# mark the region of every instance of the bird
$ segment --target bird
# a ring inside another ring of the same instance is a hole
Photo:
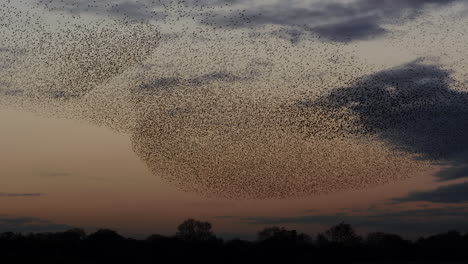
[[[466,118],[468,104],[465,56],[466,28],[453,26],[453,19],[467,19],[457,16],[426,15],[424,4],[385,5],[386,9],[374,16],[369,15],[373,10],[364,10],[356,16],[336,13],[329,5],[318,6],[312,3],[300,9],[279,4],[250,6],[242,1],[168,0],[125,1],[19,0],[0,3],[0,104],[106,126],[130,136],[133,151],[155,176],[160,177],[182,190],[206,196],[234,199],[257,199],[306,197],[353,189],[362,189],[404,179],[422,171],[431,171],[442,161],[454,161],[451,157],[468,149],[468,143],[464,136],[468,129]],[[398,63],[382,61],[376,52],[393,51],[400,46],[409,58],[399,58]],[[435,4],[435,8],[448,7],[444,4]],[[340,10],[348,10],[344,4]]]

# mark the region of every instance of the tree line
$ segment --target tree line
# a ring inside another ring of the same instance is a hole
[[[351,225],[342,222],[313,237],[306,234],[280,227],[268,227],[258,232],[256,241],[248,241],[239,239],[223,240],[215,235],[209,222],[188,219],[179,225],[174,236],[152,235],[144,239],[127,238],[110,229],[101,229],[88,235],[81,229],[72,229],[64,232],[48,233],[34,233],[26,234],[7,232],[0,234],[0,249],[1,259],[6,263],[151,263],[309,263],[383,263],[439,263],[443,262],[468,263],[468,233],[464,234],[457,231],[451,231],[418,239],[414,241],[404,239],[399,235],[381,232],[370,233],[365,237],[359,236]]]

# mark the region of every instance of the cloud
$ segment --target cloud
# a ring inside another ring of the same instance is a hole
[[[320,214],[298,216],[294,217],[259,217],[241,218],[242,221],[252,224],[261,225],[282,225],[293,224],[308,225],[312,224],[327,225],[332,225],[344,221],[358,228],[372,229],[381,231],[413,233],[430,233],[443,232],[451,229],[468,230],[468,212],[465,207],[453,207],[426,209],[407,210],[391,212],[385,211],[378,211],[328,214],[318,215]]]
[[[450,163],[451,167],[446,168],[437,173],[436,176],[440,182],[458,179],[467,178],[468,176],[468,151],[467,153],[463,153],[454,157],[453,156],[453,161]]]
[[[113,17],[128,20],[138,20],[171,21],[176,17],[184,17],[197,19],[200,23],[211,26],[228,28],[254,28],[266,25],[275,25],[286,27],[293,36],[292,41],[297,41],[297,36],[315,34],[332,41],[344,42],[367,39],[385,34],[387,30],[382,27],[386,25],[413,19],[431,8],[439,8],[453,3],[466,2],[466,0],[403,0],[387,1],[365,0],[339,1],[297,1],[293,3],[289,1],[279,1],[267,4],[259,4],[254,1],[236,0],[188,0],[182,1],[168,0],[156,1],[152,0],[134,1],[122,0],[100,1],[87,0],[83,1],[66,0],[37,1],[50,11],[63,11],[75,14],[87,13]],[[231,8],[222,8],[227,6]]]
[[[236,82],[248,79],[249,77],[241,77],[230,73],[218,71],[209,73],[196,77],[189,78],[167,77],[163,77],[148,81],[144,83],[133,89],[133,93],[142,93],[144,94],[161,92],[163,91],[170,92],[175,88],[181,86],[185,86],[189,87],[205,85],[214,82]]]
[[[72,226],[61,224],[57,224],[50,221],[37,218],[29,217],[17,217],[1,216],[0,214],[0,232],[18,232],[22,233],[39,232],[53,232],[64,231],[73,228]]]
[[[43,196],[46,194],[40,193],[10,193],[0,192],[0,197],[36,197]]]
[[[463,203],[468,202],[468,182],[458,184],[454,184],[440,187],[433,190],[420,192],[414,192],[405,197],[395,199],[395,201],[402,202],[424,201],[428,202],[441,203]]]
[[[247,27],[251,28],[266,25],[276,25],[283,26],[297,30],[301,30],[304,35],[312,32],[333,41],[344,42],[365,39],[381,35],[387,32],[383,27],[384,25],[413,19],[429,8],[439,8],[457,2],[466,2],[462,0],[405,0],[387,1],[365,0],[355,0],[344,2],[316,1],[304,6],[298,7],[288,1],[279,1],[274,4],[253,7],[244,12],[235,11],[228,13],[219,12],[217,16],[207,20],[207,24],[215,24],[235,28]]]
[[[169,90],[176,86],[180,85],[181,80],[179,78],[173,77],[161,77],[163,78],[158,78],[142,84],[137,87],[134,91],[135,92],[151,93],[154,92]]]
[[[357,135],[370,135],[377,136],[400,150],[419,155],[423,159],[439,161],[449,161],[466,164],[464,159],[457,157],[468,150],[468,118],[468,93],[452,90],[451,86],[453,82],[449,72],[436,65],[423,63],[423,60],[417,60],[410,63],[391,69],[382,71],[365,77],[348,87],[334,89],[327,95],[317,100],[305,100],[298,102],[299,107],[306,108],[312,108],[316,106],[324,107],[331,113],[343,108],[348,108],[358,116],[359,124],[350,128],[348,132]]]
[[[317,100],[306,100],[299,102],[300,107],[311,108],[318,105],[330,109],[329,112],[346,107],[359,117],[359,125],[353,126],[348,132],[357,135],[364,136],[368,135],[377,136],[389,144],[402,151],[417,155],[421,159],[442,164],[449,166],[435,175],[441,182],[468,177],[468,121],[468,93],[453,89],[457,84],[451,77],[451,72],[443,69],[439,65],[425,63],[420,59],[410,63],[364,77],[351,86],[332,90],[330,94]],[[395,200],[400,202],[417,201],[422,201],[444,203],[462,203],[468,201],[468,182],[441,187],[430,191],[416,192]]]
[[[109,0],[105,1],[85,0],[78,1],[74,0],[58,0],[42,1],[36,0],[40,4],[46,9],[50,11],[68,12],[72,14],[80,14],[85,13],[104,16],[111,16],[115,18],[129,20],[135,20],[140,21],[147,20],[164,21],[169,15],[178,16],[191,16],[194,8],[213,7],[217,6],[219,7],[240,2],[239,0],[186,0],[182,1],[168,0],[142,0],[138,1],[120,0]]]
[[[464,178],[468,177],[468,165],[465,164],[465,165],[456,166],[451,168],[445,169],[437,173],[436,176],[442,180],[446,181],[447,180],[451,180],[455,179]]]
[[[399,150],[414,154],[421,159],[449,166],[435,175],[439,181],[445,181],[464,178],[468,177],[468,100],[468,93],[450,89],[456,84],[450,77],[450,72],[432,64],[424,64],[422,60],[417,60],[410,63],[392,69],[379,72],[363,78],[351,86],[333,90],[330,94],[315,101],[307,100],[299,102],[300,107],[311,108],[318,106],[328,108],[330,113],[345,106],[358,116],[359,124],[351,127],[349,133],[364,136],[368,135],[377,136]],[[399,202],[418,201],[445,203],[462,203],[468,201],[468,183],[464,183],[441,187],[431,191],[416,192],[395,200]]]
[[[349,21],[344,22],[335,24],[330,24],[323,26],[316,27],[312,31],[316,33],[321,36],[333,41],[340,42],[346,42],[352,40],[363,40],[385,34],[388,31],[378,25],[373,18],[362,18],[360,19],[352,19]]]
[[[72,14],[77,14],[86,13],[97,14],[103,16],[110,16],[124,19],[139,20],[146,20],[150,19],[157,20],[161,19],[165,16],[161,13],[152,11],[145,1],[140,2],[132,1],[95,1],[87,0],[83,1],[69,0],[52,0],[50,1],[38,1],[44,8],[50,11],[68,12]]]

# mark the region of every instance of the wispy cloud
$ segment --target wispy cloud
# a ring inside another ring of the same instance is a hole
[[[436,174],[436,176],[440,182],[448,181],[453,180],[465,178],[468,178],[468,152],[452,157],[453,160],[450,163],[451,166],[442,170]]]
[[[468,212],[464,206],[457,207],[434,208],[394,211],[368,211],[327,214],[312,214],[289,217],[259,217],[239,218],[241,221],[257,225],[281,225],[294,224],[307,225],[316,224],[329,226],[344,221],[358,228],[372,229],[382,231],[412,233],[434,233],[447,231],[449,229],[468,230]]]
[[[304,35],[313,33],[333,41],[345,42],[370,38],[387,33],[383,25],[412,20],[425,11],[434,8],[439,8],[453,3],[466,2],[465,0],[408,0],[386,1],[364,0],[355,0],[353,1],[315,1],[309,4],[304,1],[293,4],[289,1],[279,1],[273,4],[262,5],[251,8],[244,12],[221,13],[208,21],[228,27],[238,28],[243,27],[257,27],[272,24],[300,30]],[[297,3],[304,3],[298,7]]]
[[[4,216],[0,215],[0,232],[19,232],[23,233],[38,232],[55,232],[62,231],[73,228],[72,226],[63,224],[57,224],[51,221],[38,218],[30,217],[20,217]]]
[[[203,75],[190,78],[163,77],[161,77],[144,83],[133,89],[133,93],[144,94],[149,94],[161,92],[170,92],[174,89],[181,86],[190,87],[194,87],[208,84],[214,82],[225,82],[230,83],[243,81],[252,79],[254,76],[240,76],[227,72],[218,71],[216,72],[211,72]]]
[[[468,182],[458,184],[454,184],[440,187],[433,190],[419,192],[415,192],[411,193],[407,196],[402,198],[395,199],[395,201],[400,202],[405,202],[422,201],[438,203],[464,203],[468,202]]]

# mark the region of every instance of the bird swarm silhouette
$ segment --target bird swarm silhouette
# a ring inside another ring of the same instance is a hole
[[[134,151],[153,173],[176,185],[182,190],[209,196],[242,199],[301,197],[338,191],[371,187],[433,170],[439,161],[450,159],[450,155],[467,150],[468,144],[465,135],[468,130],[466,83],[452,77],[452,73],[429,59],[421,59],[399,66],[383,67],[369,62],[358,55],[353,42],[324,39],[316,32],[308,33],[279,25],[249,25],[257,16],[232,6],[238,1],[146,1],[134,2],[100,1],[42,0],[38,1],[5,1],[1,4],[0,75],[0,104],[54,116],[69,117],[109,127],[130,135]],[[237,12],[237,16],[228,16],[229,23],[216,20],[224,12]],[[395,44],[402,35],[395,32],[388,43]]]

